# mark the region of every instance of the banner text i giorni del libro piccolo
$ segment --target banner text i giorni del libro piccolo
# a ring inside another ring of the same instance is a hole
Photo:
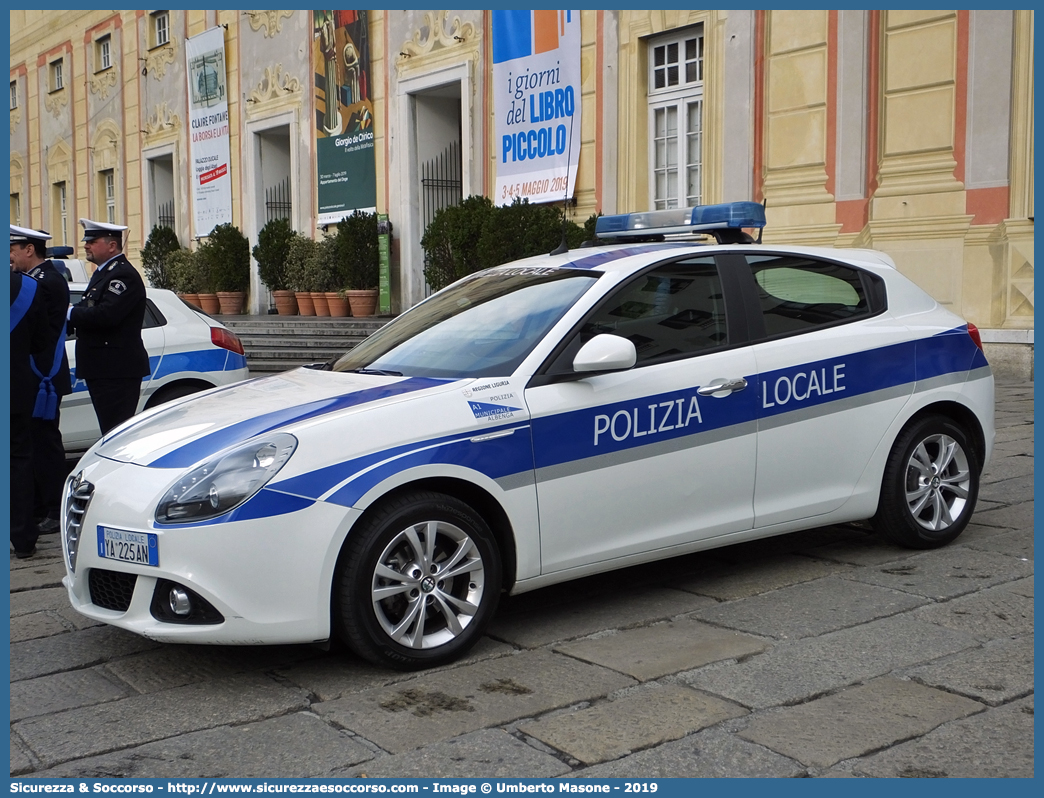
[[[498,205],[511,204],[518,196],[534,202],[560,201],[573,195],[579,159],[581,128],[580,16],[578,11],[532,10],[492,11],[494,108],[497,149],[497,175],[493,202]]]
[[[232,222],[232,202],[226,69],[223,27],[215,27],[186,40],[187,75],[190,106],[190,156],[192,176],[193,237],[208,236],[216,225]]]
[[[376,211],[376,178],[374,132],[369,66],[370,56],[367,10],[313,10],[313,55],[316,104],[318,224],[334,224],[357,209],[369,212]]]

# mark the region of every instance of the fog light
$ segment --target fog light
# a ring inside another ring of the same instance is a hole
[[[191,601],[187,592],[183,589],[179,587],[175,587],[170,590],[168,599],[170,608],[173,613],[180,617],[187,617],[192,611]]]

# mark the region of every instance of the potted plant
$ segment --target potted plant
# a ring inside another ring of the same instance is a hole
[[[181,246],[175,231],[168,226],[158,226],[153,228],[140,253],[141,262],[145,276],[153,287],[169,290],[175,290],[175,278],[168,259],[169,254],[180,250]]]
[[[329,310],[330,317],[347,317],[349,314],[349,303],[344,291],[329,291],[325,292],[325,296]]]
[[[199,295],[200,289],[203,285],[203,277],[196,253],[188,249],[180,248],[169,253],[166,258],[166,267],[170,274],[172,282],[172,288],[182,300],[198,308],[203,309]]]
[[[345,317],[349,315],[348,303],[342,292],[344,271],[338,237],[336,234],[332,236],[325,235],[319,244],[320,273],[318,277],[318,281],[331,317]]]
[[[252,250],[253,257],[257,261],[260,281],[271,291],[279,315],[295,315],[297,311],[297,303],[294,293],[290,288],[290,271],[288,255],[294,232],[288,219],[279,218],[268,221],[258,234],[258,242]]]
[[[379,268],[379,250],[376,214],[357,210],[343,219],[338,226],[335,242],[339,271],[337,276],[343,295],[347,297],[353,316],[371,316],[375,313],[378,296]]]
[[[227,315],[237,315],[243,312],[250,275],[250,250],[248,240],[234,225],[226,223],[214,227],[210,234],[200,246],[196,255],[201,259],[218,299],[221,313]]]
[[[326,292],[334,288],[334,262],[333,257],[332,238],[325,235],[320,241],[316,242],[314,257],[308,261],[307,270],[308,283],[311,289],[311,295],[317,316],[330,316],[329,307]]]
[[[194,287],[200,309],[210,315],[217,315],[220,311],[220,304],[213,285],[213,279],[207,263],[201,255],[202,245],[193,251],[188,250],[188,267],[189,279]]]
[[[289,242],[287,252],[287,284],[289,289],[294,291],[300,315],[305,316],[315,316],[314,304],[311,297],[311,281],[317,245],[315,241],[294,231]]]

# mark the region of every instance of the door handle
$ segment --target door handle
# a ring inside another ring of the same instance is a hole
[[[713,396],[720,398],[733,392],[741,390],[747,387],[747,381],[743,377],[727,380],[716,380],[709,384],[698,389],[697,394],[704,397]]]
[[[474,443],[478,443],[512,435],[517,428],[510,428],[512,429],[502,430],[497,432],[476,436],[470,438],[470,442]]]

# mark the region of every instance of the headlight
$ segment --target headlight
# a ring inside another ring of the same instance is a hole
[[[278,433],[248,443],[218,455],[203,465],[185,474],[167,492],[157,507],[156,520],[158,524],[189,523],[210,519],[225,514],[244,502],[260,490],[280,469],[295,451],[298,441],[290,434]]]

